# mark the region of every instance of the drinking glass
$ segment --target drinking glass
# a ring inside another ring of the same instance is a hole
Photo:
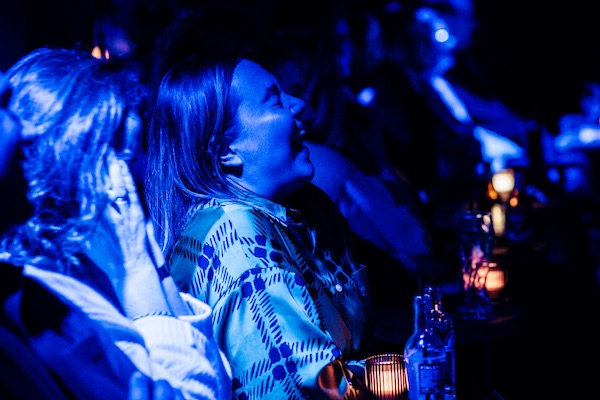
[[[467,210],[459,212],[456,216],[455,224],[457,233],[458,253],[461,268],[463,284],[463,292],[465,297],[464,304],[458,308],[464,320],[489,320],[494,318],[495,316],[485,284],[489,268],[489,264],[495,239],[491,213],[487,212]]]

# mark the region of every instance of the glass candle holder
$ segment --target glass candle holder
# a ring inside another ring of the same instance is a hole
[[[408,382],[406,368],[403,355],[394,353],[384,353],[368,357],[365,361],[365,376],[368,395],[369,399],[384,400],[408,400]]]
[[[491,300],[496,301],[503,299],[504,291],[506,284],[507,280],[506,273],[505,269],[496,262],[489,262],[489,269],[486,280],[486,289]]]
[[[455,225],[457,233],[458,253],[462,276],[465,299],[464,305],[458,308],[464,320],[489,320],[495,317],[490,299],[485,285],[489,268],[489,261],[491,257],[495,236],[491,212],[471,211],[462,211],[456,215]]]

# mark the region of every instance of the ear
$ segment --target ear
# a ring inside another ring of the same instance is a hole
[[[240,157],[236,152],[232,150],[228,146],[226,153],[220,156],[220,163],[225,167],[239,167],[243,165],[242,159]]]

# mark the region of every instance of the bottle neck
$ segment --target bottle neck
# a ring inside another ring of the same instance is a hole
[[[430,330],[432,305],[431,298],[428,294],[423,295],[418,295],[414,297],[413,307],[414,309],[414,327],[415,331],[426,331]]]

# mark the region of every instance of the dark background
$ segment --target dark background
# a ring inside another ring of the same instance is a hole
[[[527,312],[518,334],[496,344],[493,350],[495,386],[509,400],[536,398],[583,398],[595,385],[595,369],[588,366],[599,350],[597,329],[591,321],[597,305],[597,297],[589,294],[588,284],[594,280],[594,267],[586,257],[577,257],[582,242],[593,239],[592,248],[597,248],[600,229],[583,230],[571,213],[550,215],[554,210],[539,214],[542,236],[559,233],[540,250],[529,248],[522,254],[514,253],[512,282],[528,282],[512,296]],[[571,0],[554,4],[546,0],[474,0],[480,27],[475,38],[475,54],[485,69],[490,82],[507,105],[523,117],[536,120],[546,126],[551,134],[557,134],[560,116],[581,112],[580,102],[587,82],[600,82],[600,48],[597,31],[600,25],[593,1]],[[89,46],[92,42],[95,18],[107,1],[88,0],[0,0],[0,70],[4,71],[29,51],[46,45],[70,47],[78,43]],[[158,30],[168,23],[182,0],[122,0],[119,5],[139,8],[137,18],[124,19],[142,51],[147,50]],[[461,364],[458,369],[461,381],[477,378],[476,366]],[[309,0],[290,2],[290,13],[298,12]],[[557,250],[572,244],[575,251],[567,248],[568,257],[555,256]],[[485,349],[476,349],[477,354],[483,354]],[[553,240],[562,244],[555,247]]]
[[[563,114],[580,112],[580,102],[586,82],[600,81],[600,47],[597,42],[598,18],[593,1],[577,0],[555,3],[539,0],[474,0],[480,26],[475,38],[476,55],[486,69],[491,82],[508,105],[524,117],[540,121],[553,134],[558,133],[558,120]],[[0,70],[4,71],[22,55],[34,48],[46,45],[71,46],[77,43],[90,43],[93,33],[94,18],[107,2],[96,0],[0,0]],[[128,20],[131,29],[139,35],[139,46],[149,46],[146,42],[184,1],[168,0],[122,0],[113,2],[122,6],[142,9],[137,16]],[[290,2],[290,13],[294,13],[307,2]]]

